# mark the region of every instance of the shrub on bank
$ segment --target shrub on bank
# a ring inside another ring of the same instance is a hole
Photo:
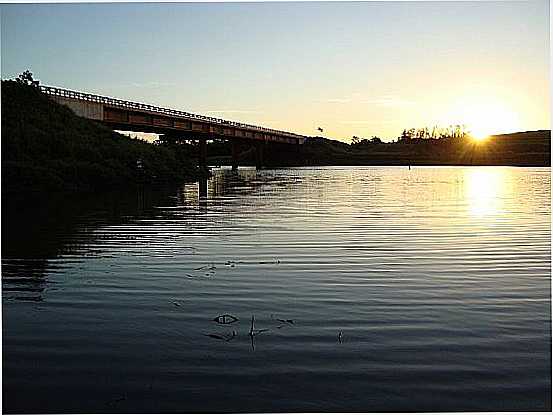
[[[52,101],[35,87],[11,81],[1,81],[2,131],[2,192],[25,191],[100,190],[142,182],[149,183],[176,182],[197,178],[198,172],[194,158],[177,149],[156,145],[127,137],[93,121],[79,117],[68,108]],[[138,159],[142,161],[143,169],[136,168]]]

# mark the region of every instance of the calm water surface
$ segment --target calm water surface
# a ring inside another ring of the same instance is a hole
[[[175,412],[551,410],[550,220],[550,169],[538,168],[345,168],[215,171],[205,198],[198,198],[198,183],[156,191],[146,190],[79,200],[3,201],[2,287],[3,311],[3,405],[6,412]],[[223,313],[238,317],[238,322],[223,325],[212,320]],[[253,314],[256,329],[267,329],[251,338],[248,334]]]

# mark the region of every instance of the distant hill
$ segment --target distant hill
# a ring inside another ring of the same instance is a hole
[[[504,165],[527,166],[550,166],[551,154],[551,130],[540,130],[492,136],[481,142],[476,142],[469,138],[449,138],[436,140],[430,139],[417,139],[387,143],[371,143],[367,142],[354,145],[318,137],[308,139],[302,149],[302,158],[297,160],[302,164],[313,165],[469,165]]]
[[[544,150],[544,146],[549,147],[546,149],[549,153],[549,148],[551,136],[551,130],[538,130],[536,131],[529,131],[506,134],[499,134],[491,136],[489,140],[498,144],[510,146],[515,146],[514,149],[524,149],[533,146],[537,149]],[[522,146],[520,148],[516,146]]]
[[[550,139],[551,134],[551,130],[537,130],[535,131],[529,131],[501,134],[492,135],[491,138],[502,139],[518,139],[528,141],[537,140],[535,141],[539,142],[545,139]]]
[[[196,163],[179,149],[155,145],[121,135],[97,123],[77,116],[68,108],[53,102],[35,88],[12,81],[1,81],[2,135],[2,192],[40,191],[105,190],[141,182],[157,182],[180,181],[197,176]],[[139,170],[136,162],[140,159],[144,168]]]

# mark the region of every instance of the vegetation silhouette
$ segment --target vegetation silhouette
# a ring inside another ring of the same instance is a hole
[[[441,129],[433,128],[407,129],[394,142],[385,142],[377,136],[368,139],[354,136],[351,143],[319,137],[308,138],[302,146],[300,152],[296,152],[288,146],[271,145],[271,151],[266,151],[265,164],[272,167],[330,165],[386,165],[390,166],[437,165],[461,166],[465,165],[550,166],[550,130],[532,131],[508,134],[495,135],[481,141],[476,141],[460,126],[451,126]],[[227,159],[214,157],[211,161],[215,163],[224,164]],[[222,154],[227,150],[223,150],[219,144],[218,153]]]
[[[48,99],[36,86],[30,72],[22,74],[16,81],[2,81],[2,192],[41,191],[96,191],[128,186],[135,183],[156,183],[179,182],[197,178],[199,174],[195,160],[184,147],[165,145],[156,145],[122,135],[92,121],[76,116],[71,110]]]
[[[543,130],[494,135],[480,141],[473,139],[464,125],[452,125],[444,127],[429,127],[404,129],[394,142],[385,142],[380,137],[364,138],[353,136],[350,143],[319,137],[309,137],[299,149],[289,145],[270,143],[265,153],[264,160],[266,167],[308,166],[323,165],[387,165],[391,166],[428,165],[469,165],[550,166],[550,130]],[[208,145],[208,162],[212,165],[231,165],[231,144],[227,141],[216,140]],[[256,159],[245,151],[242,155],[240,165],[254,165]]]

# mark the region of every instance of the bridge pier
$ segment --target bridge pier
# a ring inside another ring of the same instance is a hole
[[[255,144],[255,148],[256,150],[255,155],[256,169],[260,169],[263,167],[264,163],[263,159],[264,147],[265,142],[261,141],[256,141]]]
[[[232,170],[234,171],[238,170],[239,144],[237,139],[233,139],[231,140],[232,162]]]
[[[207,188],[208,190],[207,182],[207,178],[205,177],[201,178],[200,177],[198,184],[198,195],[200,199],[208,197],[207,196]]]
[[[200,170],[205,171],[207,171],[207,139],[200,138],[199,141],[199,166]]]

